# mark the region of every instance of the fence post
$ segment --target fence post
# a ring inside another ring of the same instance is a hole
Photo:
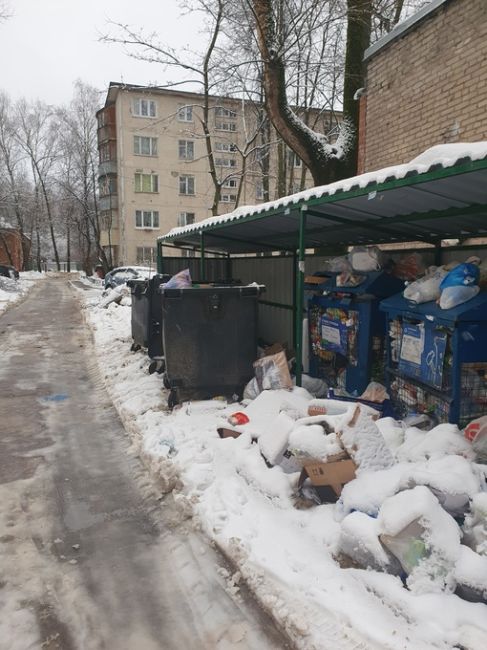
[[[299,227],[298,258],[296,280],[295,318],[296,356],[296,386],[302,386],[302,361],[303,349],[302,345],[303,335],[303,317],[304,295],[305,256],[305,236],[307,211],[306,206],[302,206],[300,214]]]

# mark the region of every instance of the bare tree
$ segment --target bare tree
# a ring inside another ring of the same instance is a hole
[[[29,207],[32,188],[25,170],[25,155],[19,146],[16,136],[16,126],[12,106],[6,94],[0,92],[0,168],[3,188],[0,192],[0,208],[8,223],[12,224],[18,231],[21,238],[23,254],[23,269],[28,263],[30,252],[30,241],[32,236],[33,220]]]
[[[30,105],[24,101],[20,101],[17,108],[18,122],[19,127],[16,135],[20,146],[28,157],[30,163],[36,191],[36,201],[38,202],[38,193],[41,194],[46,214],[51,243],[56,263],[57,270],[61,270],[60,260],[57,247],[54,217],[51,201],[51,184],[58,153],[58,144],[59,128],[55,111],[50,107],[40,102]],[[37,242],[40,242],[38,220],[37,222]]]
[[[91,261],[92,246],[106,271],[111,267],[112,263],[101,244],[101,226],[97,195],[97,172],[98,162],[96,110],[99,104],[99,92],[93,87],[78,80],[74,88],[74,97],[69,107],[61,110],[59,115],[63,125],[61,143],[63,154],[59,169],[58,180],[63,192],[63,202],[66,207],[65,217],[67,233],[71,225],[75,227],[81,239],[83,255],[83,265],[88,272]]]
[[[9,5],[6,1],[7,0],[3,0],[1,1],[0,2],[0,23],[4,22],[5,21],[12,16],[12,14],[10,10]]]

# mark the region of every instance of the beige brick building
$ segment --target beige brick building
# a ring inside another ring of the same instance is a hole
[[[429,5],[394,30],[366,51],[367,81],[366,93],[361,97],[361,138],[359,150],[359,173],[409,161],[430,146],[443,143],[487,140],[487,0],[433,0]]]
[[[156,238],[173,227],[210,217],[215,191],[209,171],[209,162],[201,120],[203,113],[203,95],[177,91],[111,83],[104,107],[98,112],[99,182],[99,206],[102,218],[102,246],[112,249],[112,265],[131,264],[149,264],[155,260]],[[312,185],[311,174],[304,175],[301,161],[288,150],[278,156],[280,145],[275,133],[267,133],[267,142],[271,143],[263,148],[261,134],[255,137],[259,115],[259,108],[230,98],[211,97],[208,122],[213,146],[216,173],[222,182],[218,213],[223,214],[234,210],[237,199],[239,205],[255,204],[265,200],[277,198],[278,166],[285,177],[285,195]],[[330,114],[315,112],[316,129],[327,134],[334,126]]]

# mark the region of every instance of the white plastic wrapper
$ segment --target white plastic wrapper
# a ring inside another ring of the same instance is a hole
[[[381,268],[380,257],[380,250],[374,246],[367,247],[363,246],[356,246],[358,247],[353,247],[349,254],[349,259],[352,266],[353,270],[363,272],[370,272],[379,270]]]
[[[440,267],[429,273],[422,278],[408,285],[404,290],[403,294],[406,299],[419,304],[426,302],[437,300],[441,295],[440,285],[447,272],[444,268]]]
[[[439,304],[441,309],[451,309],[472,299],[479,293],[480,287],[476,285],[474,286],[453,286],[447,287],[441,291]]]

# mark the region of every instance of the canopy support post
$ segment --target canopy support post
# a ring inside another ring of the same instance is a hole
[[[303,206],[300,213],[299,230],[298,257],[296,280],[296,299],[295,304],[296,308],[295,315],[296,349],[296,386],[302,386],[302,374],[303,348],[302,344],[303,338],[303,318],[304,296],[305,257],[305,239],[307,208]]]
[[[157,244],[157,270],[158,274],[162,274],[163,272],[163,246],[162,242],[158,241]]]
[[[204,234],[202,231],[200,234],[200,279],[202,282],[205,278],[205,241]]]

